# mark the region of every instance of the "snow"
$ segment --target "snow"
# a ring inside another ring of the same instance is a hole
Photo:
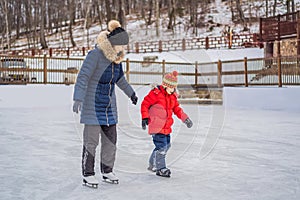
[[[243,60],[246,56],[248,59],[255,58],[264,58],[264,49],[254,48],[245,48],[243,49],[209,49],[207,50],[203,49],[195,50],[177,51],[157,53],[148,53],[130,54],[130,53],[125,55],[125,59],[134,60],[142,60],[143,57],[152,56],[157,56],[156,62],[161,62],[164,60],[167,62],[196,63],[195,62],[201,63],[205,63],[216,62],[219,60],[223,61],[238,60]]]
[[[91,199],[173,199],[214,199],[218,200],[249,199],[262,199],[267,200],[280,199],[299,200],[300,165],[299,106],[297,102],[300,92],[300,87],[279,88],[275,87],[255,88],[224,88],[224,106],[181,105],[193,121],[195,126],[188,130],[179,120],[175,119],[172,136],[172,146],[167,156],[167,162],[173,174],[170,179],[159,177],[146,170],[148,157],[153,147],[151,138],[140,126],[141,121],[139,112],[141,100],[151,88],[147,86],[134,86],[140,101],[137,106],[132,105],[128,98],[117,88],[119,115],[117,157],[115,165],[115,171],[120,180],[120,184],[114,185],[101,182],[98,189],[92,189],[81,186],[81,165],[82,131],[83,126],[79,124],[79,116],[71,112],[73,87],[69,86],[47,85],[7,86],[1,85],[0,90],[0,125],[1,129],[0,150],[0,177],[3,182],[0,191],[1,199],[68,199],[72,200]],[[99,152],[97,152],[96,172],[99,180]]]

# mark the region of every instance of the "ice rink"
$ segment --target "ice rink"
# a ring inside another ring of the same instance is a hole
[[[172,178],[162,178],[146,170],[149,156],[153,147],[151,139],[147,132],[141,129],[140,104],[145,94],[151,89],[147,86],[134,86],[140,101],[135,107],[121,91],[117,90],[119,116],[117,157],[115,165],[115,173],[120,179],[120,184],[116,185],[100,182],[99,189],[92,189],[82,186],[81,169],[82,127],[79,123],[79,116],[71,113],[73,86],[39,85],[29,85],[27,86],[0,86],[0,130],[1,134],[0,145],[0,176],[2,183],[0,190],[0,199],[19,200],[48,200],[61,199],[80,200],[84,199],[127,200],[140,199],[155,200],[202,200],[240,200],[251,199],[270,200],[281,199],[296,200],[300,199],[300,113],[299,106],[300,88],[269,88],[253,89],[249,88],[231,89],[225,89],[224,106],[181,105],[185,111],[194,122],[194,126],[188,130],[177,118],[173,126],[172,145],[167,156],[167,163],[172,172]],[[99,179],[99,151],[98,153],[96,172]]]

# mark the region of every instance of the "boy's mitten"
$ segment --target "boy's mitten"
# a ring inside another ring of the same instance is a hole
[[[131,97],[132,104],[136,105],[138,100],[138,98],[134,92]]]
[[[143,120],[142,118],[142,129],[145,130],[147,125],[148,125],[149,118],[148,120],[148,118],[144,118]]]
[[[73,112],[79,113],[77,112],[81,111],[83,103],[81,101],[75,100],[73,104]]]
[[[187,118],[184,122],[188,128],[190,128],[194,125],[193,124],[190,118]]]

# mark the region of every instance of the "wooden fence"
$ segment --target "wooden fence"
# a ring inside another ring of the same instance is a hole
[[[155,52],[178,51],[182,51],[196,49],[206,49],[229,48],[257,47],[258,47],[262,44],[257,41],[257,34],[233,34],[233,35],[214,37],[197,38],[177,40],[159,41],[139,42],[127,45],[126,49],[128,53],[144,53]],[[82,57],[86,55],[88,51],[95,47],[76,47],[72,48],[69,47],[65,48],[60,48],[38,49],[28,49],[5,51],[0,52],[0,54],[9,55],[35,56],[41,56],[46,55],[50,57]]]
[[[216,87],[221,88],[224,86],[243,86],[247,87],[253,85],[276,85],[280,87],[284,85],[300,85],[300,57],[280,57],[272,59],[248,59],[229,61],[222,61],[207,63],[184,63],[168,62],[164,61],[160,62],[155,62],[135,61],[127,60],[123,62],[123,67],[127,80],[132,84],[143,84],[160,83],[164,74],[176,70],[179,72],[179,84],[197,87]],[[83,62],[83,58],[52,58],[45,55],[40,57],[26,56],[22,56],[0,55],[0,84],[7,84],[73,84],[76,80],[77,74]],[[24,63],[17,65],[13,62]]]

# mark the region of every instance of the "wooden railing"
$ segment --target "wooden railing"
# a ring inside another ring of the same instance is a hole
[[[182,63],[162,61],[163,62],[135,61],[127,60],[123,62],[123,67],[127,80],[132,84],[143,84],[160,83],[164,74],[176,70],[179,72],[179,85],[188,85],[196,87],[216,87],[221,88],[224,86],[243,86],[247,87],[253,85],[276,85],[280,87],[284,85],[300,85],[300,57],[277,57],[279,58],[266,59],[262,58],[256,59],[249,59],[245,58],[241,60],[223,61],[204,63]],[[0,55],[0,84],[34,84],[38,83],[47,84],[71,84],[75,83],[77,74],[83,62],[83,58],[52,58],[45,56],[40,57],[26,56],[22,56]],[[8,64],[2,64],[6,60],[23,59],[27,66],[22,68],[14,66],[10,68]],[[29,78],[25,80],[16,80],[24,77],[27,72]]]
[[[285,15],[279,15],[271,17],[265,18],[260,18],[260,38],[259,38],[261,42],[266,42],[285,39],[290,38],[296,38],[298,29],[299,29],[300,11],[297,12],[284,14]]]
[[[128,53],[140,53],[159,52],[178,51],[182,51],[196,49],[207,49],[230,48],[234,48],[253,47],[257,47],[261,45],[257,41],[257,34],[234,34],[230,36],[209,37],[201,38],[184,39],[180,40],[157,41],[139,42],[127,45],[126,49]],[[1,52],[0,50],[0,54],[11,55],[34,56],[42,56],[46,55],[50,57],[84,57],[88,51],[95,47],[75,47],[73,48],[60,48],[38,49],[31,49],[13,50],[9,51],[5,50]]]

